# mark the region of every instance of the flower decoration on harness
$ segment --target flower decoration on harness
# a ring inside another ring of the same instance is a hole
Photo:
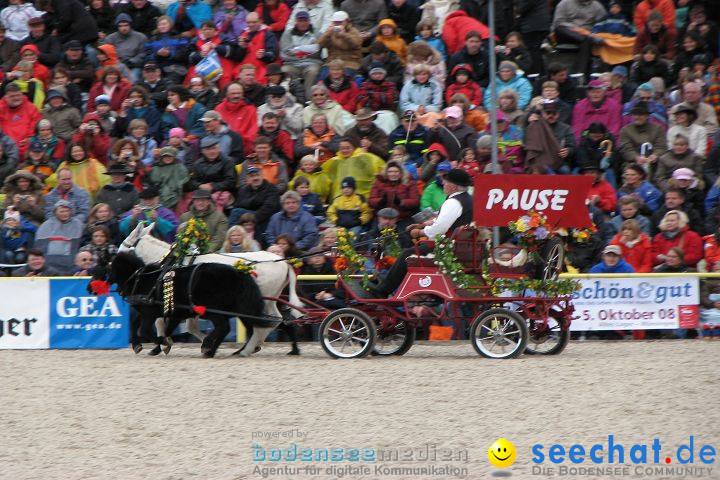
[[[177,236],[175,252],[175,257],[180,258],[189,255],[195,255],[208,253],[209,242],[211,237],[206,223],[204,220],[192,217],[188,221],[179,231]]]
[[[250,275],[257,277],[257,273],[255,271],[255,265],[247,262],[241,259],[235,262],[233,266],[237,270],[242,273]]]

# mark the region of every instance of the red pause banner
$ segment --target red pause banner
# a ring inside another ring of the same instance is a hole
[[[475,177],[474,198],[474,222],[480,226],[506,226],[508,222],[516,220],[530,210],[547,215],[549,225],[555,228],[560,227],[575,228],[592,226],[586,203],[586,199],[594,178],[593,176],[579,175],[480,175]]]

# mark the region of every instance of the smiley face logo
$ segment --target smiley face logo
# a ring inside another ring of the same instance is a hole
[[[513,444],[504,438],[500,438],[491,445],[488,451],[488,458],[493,465],[499,468],[506,468],[512,465],[516,458],[516,450]]]

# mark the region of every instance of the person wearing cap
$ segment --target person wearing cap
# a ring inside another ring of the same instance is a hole
[[[597,163],[592,161],[582,165],[579,169],[580,174],[589,176],[593,178],[593,183],[587,195],[587,199],[590,204],[596,207],[606,214],[611,215],[615,210],[617,203],[617,195],[612,185],[603,178],[603,168]]]
[[[407,60],[407,44],[400,34],[397,24],[392,18],[385,18],[380,21],[377,28],[377,34],[375,41],[383,42],[389,50],[394,52],[404,64]]]
[[[457,228],[470,224],[473,219],[473,204],[472,197],[467,191],[471,184],[471,179],[467,172],[457,169],[452,169],[445,176],[443,184],[443,191],[449,196],[442,205],[437,216],[423,224],[412,224],[406,228],[414,239],[424,236],[433,241],[438,235],[451,235]],[[406,260],[408,256],[416,254],[415,248],[409,248],[404,250],[383,280],[377,285],[370,285],[370,292],[379,297],[385,297],[391,294],[402,282],[407,272]],[[421,254],[425,255],[431,251],[426,244],[421,244],[419,248]]]
[[[593,46],[600,46],[604,44],[602,39],[591,34],[593,26],[604,18],[607,13],[603,5],[598,0],[561,0],[555,9],[551,30],[556,36],[558,43],[570,43],[578,45],[579,49],[575,55],[575,70],[588,75]]]
[[[342,179],[339,185],[341,194],[335,198],[327,209],[327,218],[329,222],[338,227],[342,227],[358,235],[363,228],[369,224],[373,217],[373,212],[366,200],[367,196],[356,193],[356,182],[354,177],[349,176]]]
[[[508,61],[504,61],[499,64],[496,82],[497,92],[500,93],[504,90],[509,89],[517,93],[518,97],[518,102],[517,106],[520,110],[524,110],[530,102],[532,91],[532,87],[529,81],[523,75],[518,72],[518,67],[514,62]],[[492,100],[490,89],[486,89],[484,95],[484,105],[488,109]]]
[[[225,123],[228,125],[230,129],[240,134],[243,140],[243,144],[248,150],[253,143],[257,135],[258,127],[257,110],[255,106],[245,100],[243,86],[234,82],[227,86],[225,99],[215,107],[215,111],[219,113]]]
[[[27,158],[21,170],[30,172],[40,180],[42,184],[54,173],[55,167],[61,160],[64,155],[64,141],[62,150],[58,150],[57,157],[51,160],[43,144],[36,138],[31,141]],[[60,140],[57,145],[62,141]],[[3,176],[1,172],[0,176]]]
[[[177,149],[171,146],[166,146],[159,150],[158,158],[148,176],[148,181],[159,190],[161,203],[174,211],[183,196],[183,190],[185,185],[189,180],[189,175],[186,167],[177,160]]]
[[[46,33],[46,28],[43,16],[39,16],[30,19],[28,22],[29,34],[20,44],[21,46],[31,44],[35,45],[38,50],[38,61],[48,68],[54,67],[60,60],[62,56],[62,48],[60,43],[56,37]]]
[[[209,190],[199,189],[193,193],[191,206],[189,211],[181,215],[179,220],[182,225],[192,218],[203,220],[206,224],[210,237],[207,250],[209,252],[215,252],[219,250],[225,238],[228,227],[228,220],[221,210],[216,209],[213,203],[213,198]]]
[[[439,143],[443,145],[448,154],[448,157],[452,160],[460,161],[459,155],[462,150],[466,148],[474,148],[479,133],[463,122],[463,113],[461,108],[457,106],[452,106],[445,109],[445,117],[444,122],[437,124],[431,128],[428,143]]]
[[[267,95],[266,102],[257,109],[258,123],[262,123],[262,119],[268,112],[277,115],[280,127],[283,131],[287,132],[293,141],[302,136],[303,127],[302,116],[303,106],[299,103],[294,101],[292,97],[283,85],[273,85],[267,87],[266,91]]]
[[[531,109],[531,113],[527,117],[528,125],[542,118],[550,128],[557,143],[560,148],[558,152],[558,158],[564,165],[568,171],[574,160],[576,149],[576,145],[575,136],[570,125],[561,120],[563,113],[563,108],[567,108],[568,116],[570,111],[569,106],[557,98],[553,99],[544,99],[538,105],[535,111]]]
[[[325,30],[319,30],[311,24],[311,14],[305,10],[297,10],[301,2],[294,7],[294,14],[290,17],[294,24],[291,28],[289,23],[282,36],[280,42],[282,48],[280,54],[283,63],[282,70],[293,79],[302,78],[305,89],[305,99],[310,98],[310,87],[316,83],[322,61],[320,57],[319,32]]]
[[[660,156],[654,169],[653,182],[659,189],[666,191],[669,187],[669,182],[674,171],[681,168],[688,168],[695,172],[695,177],[704,184],[701,179],[703,171],[704,158],[696,153],[690,148],[689,139],[681,134],[676,134],[672,141],[670,148],[666,153]]]
[[[668,183],[669,189],[677,189],[683,192],[687,203],[695,210],[699,212],[704,212],[705,186],[703,181],[696,176],[694,171],[688,168],[679,168],[672,172],[672,176]]]
[[[280,119],[274,112],[269,112],[264,114],[261,120],[261,126],[257,135],[269,138],[271,142],[272,153],[288,165],[294,164],[295,155],[294,152],[294,143],[288,132],[282,129],[281,130]]]
[[[476,80],[482,88],[486,88],[489,82],[489,54],[484,46],[481,34],[477,31],[469,31],[465,37],[465,44],[460,51],[451,55],[449,59],[448,66],[451,70],[458,64],[464,64],[469,65],[472,69]]]
[[[373,122],[377,116],[375,112],[365,106],[357,110],[356,117],[357,122],[355,126],[346,132],[346,137],[353,139],[366,151],[382,158],[387,158],[388,154],[388,135]]]
[[[307,100],[302,78],[292,78],[285,72],[280,64],[276,63],[272,63],[266,67],[266,79],[265,96],[263,101],[267,101],[268,91],[269,88],[279,86],[285,89],[285,95],[295,102],[304,105]]]
[[[672,145],[674,140],[678,135],[682,135],[688,139],[690,149],[698,155],[705,157],[707,149],[707,130],[694,122],[697,120],[697,112],[694,108],[682,104],[673,110],[674,125],[669,128],[667,132],[667,144],[669,149]]]
[[[664,132],[661,126],[648,120],[650,113],[647,102],[637,102],[629,112],[632,117],[632,122],[621,129],[619,139],[619,149],[623,164],[636,163],[650,167],[656,163],[658,158],[668,150]]]
[[[29,139],[34,134],[37,122],[42,119],[41,115],[37,108],[33,105],[23,93],[20,87],[14,83],[10,83],[5,88],[5,92],[3,97],[0,101],[0,124],[4,133],[14,141],[18,147],[20,156],[24,158],[29,146]]]
[[[623,105],[631,100],[634,94],[637,85],[629,81],[628,75],[628,69],[624,66],[618,65],[613,68],[609,77],[608,88],[606,92],[606,96],[614,99],[622,105]]]
[[[635,273],[634,269],[622,256],[622,251],[620,246],[616,245],[607,245],[602,252],[602,260],[591,268],[588,273],[592,274],[609,273]]]
[[[125,212],[133,208],[137,203],[139,199],[138,193],[133,184],[127,181],[127,175],[133,173],[128,167],[121,163],[113,163],[104,174],[110,176],[110,183],[102,187],[95,198],[95,204],[100,203],[106,203],[116,212]]]
[[[680,108],[685,108],[689,107],[695,109],[696,115],[694,123],[705,128],[708,136],[712,136],[718,128],[718,120],[713,107],[704,101],[702,87],[699,83],[693,82],[687,82],[682,88],[682,97],[684,101],[675,106],[670,109],[670,126],[675,125],[675,112]]]
[[[169,5],[165,13],[174,22],[175,30],[179,32],[182,37],[188,39],[193,38],[199,31],[204,22],[212,21],[212,7],[203,1],[197,0],[179,0]]]
[[[622,107],[619,102],[606,96],[607,85],[601,80],[592,80],[588,85],[586,92],[586,98],[577,102],[573,108],[572,125],[577,140],[579,141],[583,133],[591,123],[601,123],[605,125],[615,139],[618,137],[621,126],[621,121]]]
[[[265,75],[268,64],[273,63],[277,60],[279,53],[278,36],[276,36],[264,22],[265,17],[261,17],[257,12],[250,12],[246,18],[246,22],[247,26],[245,30],[237,39],[238,45],[238,61],[242,64],[251,64],[256,67],[255,76],[258,83],[264,84],[266,80]]]
[[[67,71],[70,77],[71,83],[78,85],[84,91],[88,91],[90,87],[95,80],[96,76],[94,64],[91,61],[85,54],[82,43],[78,41],[70,41],[63,45],[63,55],[57,66]]]
[[[222,118],[218,112],[213,110],[207,110],[200,119],[204,126],[205,130],[205,135],[201,138],[212,138],[217,140],[220,146],[221,153],[227,158],[232,159],[236,162],[244,157],[244,147],[242,137],[237,133],[233,131],[223,122]]]
[[[153,236],[169,243],[173,243],[178,227],[178,219],[174,212],[160,203],[160,193],[156,188],[151,186],[144,189],[138,194],[139,202],[128,211],[123,213],[119,224],[120,232],[123,238],[130,234],[139,224],[148,225],[151,223],[155,223],[152,233]]]
[[[28,36],[29,32],[28,22],[34,18],[42,17],[43,12],[36,10],[32,2],[25,3],[24,0],[10,0],[8,6],[0,10],[0,21],[5,27],[7,37],[17,42],[21,42]]]
[[[321,113],[326,117],[329,127],[333,129],[338,135],[344,135],[347,130],[355,125],[356,121],[354,117],[351,113],[346,111],[336,102],[329,98],[329,92],[326,86],[322,83],[318,83],[311,88],[311,103],[303,109],[303,123],[306,127],[310,126],[312,118],[317,114]]]
[[[35,225],[39,225],[45,219],[44,208],[45,204],[43,192],[43,184],[40,178],[29,171],[25,170],[19,170],[6,178],[3,185],[3,191],[5,195],[4,207],[6,210],[11,208],[20,214],[28,221]]]
[[[280,210],[280,193],[276,186],[264,179],[261,169],[251,164],[245,171],[244,182],[238,182],[236,199],[229,217],[229,225],[237,225],[241,217],[246,214],[251,214],[255,216],[256,230],[256,238],[260,238],[260,236],[264,231],[271,216]]]
[[[633,118],[630,112],[638,103],[645,103],[649,111],[649,121],[658,125],[662,128],[663,132],[666,132],[668,128],[668,113],[666,107],[655,99],[655,89],[654,84],[648,81],[639,85],[635,91],[632,99],[623,105],[623,125],[627,125],[633,122]]]
[[[52,210],[46,221],[39,226],[35,236],[34,247],[43,251],[45,255],[47,264],[66,274],[72,270],[74,257],[79,249],[84,230],[84,223],[74,215],[72,202],[65,200],[58,200],[55,204],[50,206]]]
[[[272,215],[268,224],[265,234],[266,243],[270,245],[274,244],[278,236],[284,234],[290,235],[294,240],[297,248],[304,250],[308,250],[318,243],[318,230],[317,223],[314,216],[302,208],[302,199],[298,192],[290,190],[285,192],[280,198],[282,210]]]
[[[381,62],[373,62],[370,66],[367,79],[361,84],[357,99],[357,105],[361,108],[366,108],[376,112],[382,110],[393,112],[397,111],[399,97],[399,93],[395,83],[387,79],[387,72],[384,66]],[[394,121],[397,122],[397,116]]]
[[[404,82],[405,68],[395,53],[391,51],[381,42],[375,41],[370,46],[367,54],[363,59],[358,74],[367,79],[370,78],[370,70],[375,67],[381,67],[386,71],[385,80],[394,84],[399,90]],[[437,60],[441,58],[438,53]],[[417,45],[415,43],[410,45]]]
[[[308,15],[309,24],[318,36],[329,28],[331,24],[331,19],[335,9],[332,2],[328,0],[299,0],[293,7],[285,29],[285,33],[296,28],[298,16],[301,12]],[[284,39],[280,43],[285,44]]]
[[[321,47],[327,49],[328,55],[326,59],[326,64],[337,59],[343,61],[348,74],[353,73],[359,68],[362,58],[362,53],[361,49],[364,39],[370,37],[367,31],[364,37],[359,30],[350,24],[350,17],[345,11],[339,10],[332,15],[331,19],[332,23],[321,35],[318,42]],[[320,78],[324,78],[327,73],[327,68],[323,67],[320,71]],[[373,3],[377,0],[369,0]],[[364,13],[361,18],[364,18]]]
[[[428,147],[432,142],[429,141],[430,134],[428,129],[419,123],[416,111],[408,110],[403,113],[401,120],[401,124],[388,134],[388,145],[390,150],[398,146],[404,146],[411,159],[419,165],[422,161],[424,154],[428,151]]]
[[[225,206],[230,199],[235,188],[236,177],[235,170],[235,162],[223,155],[218,138],[212,137],[205,137],[200,140],[201,155],[190,169],[190,180],[187,185],[188,190],[203,190],[215,195],[215,200],[218,206]]]
[[[82,119],[79,110],[67,103],[67,99],[64,93],[60,90],[50,89],[47,93],[45,99],[46,105],[42,110],[43,118],[50,122],[50,134],[54,133],[61,141],[66,142],[70,140],[79,126],[81,125]]]

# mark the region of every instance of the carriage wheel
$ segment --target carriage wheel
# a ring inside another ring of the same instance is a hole
[[[540,262],[536,270],[536,278],[544,280],[553,280],[557,279],[562,270],[564,263],[565,252],[562,239],[554,236],[545,242],[540,252]]]
[[[562,352],[566,347],[570,338],[570,331],[562,329],[562,320],[550,315],[547,320],[547,325],[545,326],[540,322],[531,322],[529,329],[529,336],[527,346],[525,353],[529,354],[556,355]]]
[[[323,321],[320,326],[320,340],[323,348],[332,358],[357,358],[365,356],[372,350],[376,337],[376,328],[374,322],[362,311],[352,308],[343,308],[330,313]]]
[[[412,346],[416,337],[416,328],[412,326],[408,326],[406,322],[398,322],[391,331],[383,333],[378,331],[372,355],[385,356],[395,355],[400,356],[405,354]]]
[[[528,339],[528,332],[526,322],[521,316],[510,310],[503,308],[493,308],[482,313],[473,321],[470,331],[471,341],[476,351],[482,356],[495,359],[516,358],[524,352]]]

